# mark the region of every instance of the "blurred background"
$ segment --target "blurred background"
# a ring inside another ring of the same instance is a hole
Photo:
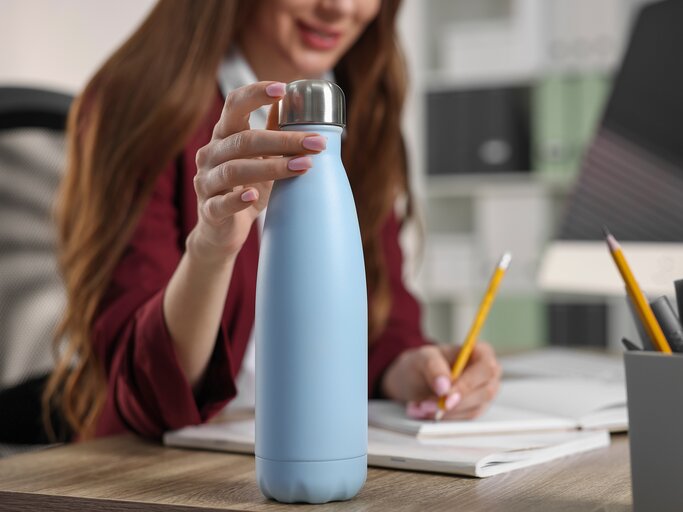
[[[586,151],[601,120],[606,101],[629,40],[635,15],[646,0],[403,0],[400,26],[412,83],[403,121],[410,154],[413,187],[418,200],[422,227],[412,226],[404,232],[407,280],[424,302],[424,327],[435,340],[457,343],[463,339],[495,261],[506,248],[514,253],[513,263],[482,335],[503,352],[546,345],[616,346],[622,334],[636,338],[621,291],[594,289],[590,293],[549,285],[558,272],[556,263],[544,270],[550,240],[557,238]],[[154,4],[154,0],[2,0],[0,8],[0,86],[31,86],[75,95],[103,60],[127,37]],[[35,323],[35,316],[9,322],[6,297],[0,297],[0,323],[17,332]],[[51,304],[61,308],[57,283],[50,281]],[[619,283],[605,250],[599,249],[613,281]],[[7,267],[0,269],[0,284],[9,280]],[[43,207],[44,222],[49,222],[49,205]],[[38,366],[50,364],[42,358]]]
[[[412,150],[412,171],[424,220],[425,242],[416,284],[425,304],[425,327],[438,340],[458,342],[464,338],[494,263],[505,249],[513,251],[513,262],[482,334],[503,353],[545,345],[619,347],[621,335],[637,337],[618,278],[602,244],[594,255],[608,275],[600,286],[556,286],[558,280],[573,281],[566,272],[580,274],[587,268],[565,268],[554,258],[548,261],[549,242],[561,235],[560,227],[576,185],[583,157],[599,125],[614,78],[626,50],[637,13],[649,2],[638,0],[408,0],[403,6],[403,36],[412,78],[412,92],[404,127]]]

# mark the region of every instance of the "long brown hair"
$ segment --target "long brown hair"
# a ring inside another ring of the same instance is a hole
[[[160,0],[136,32],[106,61],[75,102],[69,115],[67,168],[57,203],[59,258],[68,297],[67,308],[55,338],[56,366],[43,396],[45,418],[57,406],[73,430],[84,438],[92,435],[107,392],[103,367],[93,352],[90,337],[99,306],[115,268],[131,236],[162,167],[177,156],[208,110],[216,90],[216,72],[221,58],[239,36],[239,31],[251,14],[256,2],[212,0]],[[400,0],[382,0],[381,11],[338,64],[334,73],[347,98],[349,128],[342,154],[355,197],[362,234],[368,286],[371,296],[369,323],[371,339],[379,333],[386,322],[391,303],[388,278],[382,255],[380,230],[399,193],[410,197],[400,119],[406,84],[404,66],[395,35],[395,21]]]

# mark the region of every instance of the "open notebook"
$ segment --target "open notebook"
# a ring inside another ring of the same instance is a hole
[[[369,420],[372,425],[420,437],[449,436],[453,435],[541,431],[580,429],[607,429],[613,432],[624,431],[629,427],[627,417],[625,384],[583,379],[554,379],[530,378],[503,381],[499,394],[490,408],[480,417],[471,421],[419,421],[406,418],[403,406],[388,401],[372,400],[369,407]]]
[[[479,477],[486,477],[546,462],[561,457],[602,447],[609,445],[609,434],[605,431],[593,431],[547,432],[543,433],[452,437],[447,438],[425,439],[377,428],[369,427],[368,465],[409,470],[458,474]],[[220,423],[188,427],[164,434],[164,444],[171,446],[254,454],[254,419],[228,420]]]
[[[505,378],[514,377],[563,378],[596,380],[625,384],[625,376],[623,358],[622,354],[608,353],[594,349],[584,349],[560,347],[545,347],[540,349],[499,357],[503,370]]]

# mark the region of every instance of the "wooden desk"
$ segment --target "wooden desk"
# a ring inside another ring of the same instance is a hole
[[[253,457],[249,456],[166,448],[131,436],[121,436],[15,456],[0,461],[0,510],[84,510],[151,511],[243,510],[274,511],[294,508],[266,500],[259,492],[255,480]],[[296,505],[296,511],[314,507],[316,511],[414,510],[503,511],[583,511],[618,512],[631,510],[628,440],[626,436],[615,436],[610,447],[526,469],[484,479],[478,479],[370,468],[366,485],[353,501],[314,506]]]

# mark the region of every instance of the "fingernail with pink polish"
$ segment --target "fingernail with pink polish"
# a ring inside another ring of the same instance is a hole
[[[279,97],[285,95],[285,84],[280,82],[277,82],[267,85],[265,89],[267,95],[273,97]]]
[[[435,413],[436,412],[438,408],[438,404],[434,401],[430,400],[426,400],[420,403],[420,409],[422,413],[426,415]]]
[[[257,195],[255,190],[253,189],[249,189],[247,190],[241,194],[241,200],[245,202],[249,202],[253,201],[257,199]]]
[[[445,406],[446,410],[452,410],[461,400],[461,394],[457,392],[451,395],[447,398],[445,402]]]
[[[315,135],[317,136],[311,136],[304,138],[302,144],[304,148],[309,150],[316,151],[321,151],[325,149],[327,140],[324,136]]]
[[[446,394],[449,390],[451,386],[450,380],[445,376],[440,376],[435,379],[434,384],[434,390],[438,396],[442,396]]]
[[[302,171],[310,168],[313,166],[313,162],[311,158],[307,156],[294,158],[289,161],[287,165],[288,169],[294,171]]]
[[[421,419],[424,415],[421,410],[420,406],[414,402],[409,402],[406,407],[406,413],[408,417],[415,419]]]

